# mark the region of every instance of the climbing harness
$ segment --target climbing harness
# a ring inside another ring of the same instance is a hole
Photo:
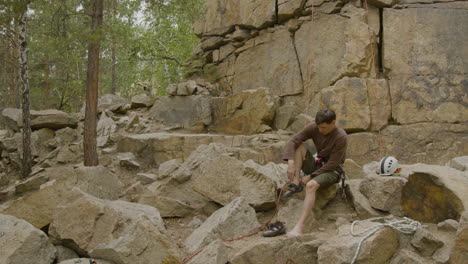
[[[415,220],[411,219],[407,217],[404,217],[403,220],[390,221],[384,217],[380,217],[376,218],[366,219],[371,221],[384,219],[385,222],[374,226],[360,232],[354,233],[354,226],[356,223],[363,222],[358,220],[353,222],[351,226],[351,234],[354,236],[360,236],[366,234],[360,241],[357,248],[356,252],[350,264],[354,264],[358,256],[362,243],[369,237],[379,230],[385,227],[390,227],[404,234],[410,235],[417,231],[418,229],[422,227],[421,223]]]

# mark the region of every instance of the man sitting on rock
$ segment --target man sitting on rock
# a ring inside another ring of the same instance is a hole
[[[347,145],[347,134],[343,129],[336,126],[336,115],[334,111],[329,109],[323,109],[316,114],[315,123],[310,123],[292,137],[286,145],[283,159],[288,161],[288,168],[287,173],[289,181],[292,182],[289,186],[283,197],[289,197],[303,190],[302,184],[305,184],[306,194],[301,215],[296,225],[286,236],[292,237],[302,235],[304,230],[304,226],[315,204],[317,190],[339,182],[341,173],[343,173],[342,165],[345,160],[345,156]],[[313,156],[315,151],[304,143],[311,138],[316,148],[317,158]],[[300,169],[304,172],[305,176],[300,179]]]

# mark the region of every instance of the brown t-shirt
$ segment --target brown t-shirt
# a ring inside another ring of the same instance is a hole
[[[318,127],[315,123],[310,123],[292,137],[286,145],[283,157],[284,160],[289,160],[294,158],[295,151],[305,140],[312,139],[317,149],[317,155],[328,159],[327,163],[322,167],[312,174],[317,175],[326,172],[334,171],[343,172],[341,165],[344,163],[347,146],[347,134],[342,128],[336,127],[333,131],[326,135],[320,134]]]

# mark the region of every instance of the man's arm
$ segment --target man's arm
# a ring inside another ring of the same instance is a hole
[[[312,173],[314,175],[318,175],[322,173],[327,172],[338,170],[339,167],[342,161],[345,156],[347,147],[347,138],[348,137],[344,136],[337,140],[328,160],[325,165]]]
[[[317,126],[313,123],[311,123],[306,126],[300,131],[291,137],[291,138],[287,143],[285,147],[285,151],[283,156],[283,160],[287,161],[294,160],[294,155],[296,150],[300,145],[301,144],[308,139],[311,138],[312,132],[315,126]]]

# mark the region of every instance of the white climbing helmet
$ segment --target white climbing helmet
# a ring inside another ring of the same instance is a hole
[[[379,169],[380,175],[385,176],[389,176],[396,172],[398,168],[398,160],[394,157],[390,156],[387,156],[382,159],[379,164]]]

